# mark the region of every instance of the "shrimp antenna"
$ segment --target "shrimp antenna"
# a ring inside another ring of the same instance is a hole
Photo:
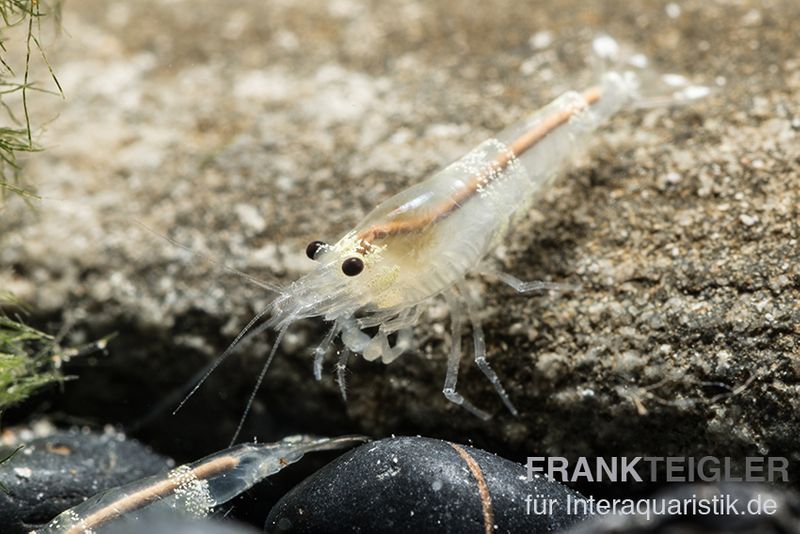
[[[238,346],[240,342],[256,323],[266,315],[270,310],[272,306],[268,306],[251,319],[247,325],[242,329],[224,351],[203,371],[202,375],[192,388],[180,402],[171,415],[175,415],[205,382],[210,376],[234,350]],[[249,334],[249,338],[262,332],[266,327],[267,323],[265,323]]]
[[[173,245],[186,251],[224,270],[241,277],[261,288],[277,293],[281,293],[283,289],[279,284],[265,281],[237,269],[226,264],[222,261],[211,256],[194,250],[189,246],[179,242],[168,236],[160,233],[146,225],[137,219],[133,218],[132,221],[140,227],[154,235],[167,241]]]
[[[233,446],[240,434],[247,416],[255,399],[257,393],[261,386],[267,371],[286,332],[292,321],[291,316],[280,329],[277,335],[267,359],[258,377],[255,385],[249,397],[246,405],[230,443],[229,446]],[[264,323],[255,330],[253,334],[259,333],[268,327],[268,323]]]
[[[147,426],[160,415],[176,402],[179,402],[183,395],[197,383],[208,371],[212,367],[216,365],[216,361],[212,361],[197,372],[192,377],[179,387],[171,390],[165,397],[158,401],[155,407],[148,411],[146,414],[129,424],[125,425],[125,431],[129,433],[134,433]],[[178,410],[176,409],[173,413],[173,414]]]

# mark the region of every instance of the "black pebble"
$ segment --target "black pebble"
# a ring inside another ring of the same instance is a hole
[[[487,509],[493,517],[491,532],[499,534],[509,532],[543,533],[556,531],[572,525],[584,518],[563,513],[566,496],[581,497],[576,492],[556,482],[537,477],[528,483],[524,466],[468,446],[457,445],[475,464],[472,468],[451,443],[428,438],[399,437],[366,444],[344,455],[311,476],[283,497],[270,512],[264,528],[268,532],[329,533],[345,532],[418,533],[425,532],[486,533],[484,505],[474,470],[476,464],[482,473],[491,503]],[[530,494],[558,500],[562,504],[553,515],[526,514],[525,496]]]
[[[169,469],[168,459],[153,452],[135,440],[123,439],[117,434],[100,434],[63,431],[58,431],[51,436],[31,441],[10,460],[0,466],[0,482],[6,491],[0,490],[0,532],[7,534],[26,533],[38,526],[46,523],[61,512],[80,503],[88,497],[105,490]],[[0,452],[1,458],[10,451]]]

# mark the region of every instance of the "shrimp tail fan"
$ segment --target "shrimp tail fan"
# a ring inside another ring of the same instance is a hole
[[[628,87],[633,108],[647,108],[685,105],[708,96],[713,91],[710,86],[695,82],[686,75],[666,71],[653,65],[649,58],[625,43],[621,43],[607,35],[598,35],[592,41],[591,63],[599,74],[617,73]]]

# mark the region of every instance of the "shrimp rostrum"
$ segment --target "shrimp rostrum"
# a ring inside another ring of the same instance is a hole
[[[446,398],[482,418],[490,417],[455,390],[462,352],[460,331],[464,320],[471,321],[475,363],[492,384],[508,409],[516,415],[513,404],[486,358],[484,335],[477,317],[477,305],[464,286],[468,274],[488,274],[521,292],[557,288],[556,284],[524,281],[487,267],[486,258],[539,193],[586,146],[592,133],[618,111],[631,107],[686,101],[705,95],[707,90],[675,75],[658,76],[646,66],[643,56],[623,53],[615,41],[602,36],[593,42],[598,55],[614,62],[615,68],[607,69],[596,84],[581,92],[569,91],[514,126],[489,139],[431,177],[384,201],[335,243],[311,242],[306,252],[317,264],[313,270],[281,290],[272,303],[247,328],[266,315],[270,317],[254,331],[272,328],[279,332],[269,360],[289,325],[301,318],[321,317],[333,325],[315,352],[314,373],[320,379],[324,354],[339,335],[344,346],[337,366],[338,380],[344,396],[344,369],[350,352],[371,360],[394,361],[411,347],[411,331],[426,303],[441,295],[449,306],[452,336],[443,391]]]

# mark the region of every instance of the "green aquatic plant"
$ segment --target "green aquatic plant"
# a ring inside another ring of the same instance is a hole
[[[104,350],[111,336],[79,346],[63,346],[62,341],[67,332],[67,328],[62,328],[62,333],[55,336],[48,334],[28,325],[18,316],[11,316],[2,308],[13,308],[24,312],[24,308],[12,295],[0,293],[0,414],[7,408],[22,401],[44,386],[72,378],[61,373],[62,365],[72,359],[99,350]]]
[[[31,79],[31,63],[38,55],[46,66],[58,91],[63,96],[60,85],[50,65],[40,40],[42,19],[48,15],[58,25],[60,21],[61,0],[46,2],[42,0],[0,0],[0,194],[0,210],[9,192],[29,200],[37,198],[28,184],[23,182],[18,155],[42,150],[34,142],[29,109],[29,92],[34,91],[50,92],[38,88]],[[0,293],[0,413],[6,408],[23,400],[42,386],[63,379],[58,370],[61,359],[65,356],[56,338],[29,326],[2,311],[3,307],[18,306],[11,295]],[[20,67],[17,73],[15,62]]]
[[[63,96],[63,92],[56,76],[49,63],[40,39],[42,18],[49,16],[58,23],[60,19],[61,1],[45,2],[41,0],[0,0],[0,107],[4,113],[5,124],[0,124],[0,204],[9,192],[18,194],[28,199],[37,197],[23,180],[18,157],[20,153],[35,152],[42,150],[34,142],[29,110],[29,95],[30,91],[51,92],[37,86],[30,78],[30,71],[34,52],[39,55],[47,68],[59,95]],[[12,66],[10,47],[21,46],[25,58],[19,76]],[[24,37],[20,39],[9,39],[8,34],[12,29],[21,26],[25,28]]]
[[[58,370],[60,366],[59,345],[54,337],[27,325],[17,319],[13,319],[5,313],[0,312],[0,412],[12,405],[18,403],[43,386],[60,380],[61,376]],[[12,302],[11,296],[0,297],[7,302]]]

